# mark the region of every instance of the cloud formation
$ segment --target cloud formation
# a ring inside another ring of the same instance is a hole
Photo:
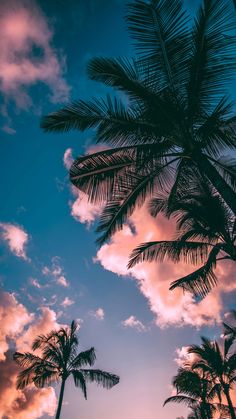
[[[42,274],[46,276],[51,276],[57,284],[64,287],[68,287],[69,286],[69,282],[65,276],[64,269],[61,263],[60,257],[56,256],[54,256],[51,260],[51,266],[49,266],[45,265],[42,270]]]
[[[77,221],[85,224],[89,227],[100,214],[102,210],[102,206],[90,202],[87,195],[84,192],[80,191],[75,187],[71,185],[71,190],[72,194],[75,198],[75,200],[69,202],[72,217]],[[73,149],[69,148],[65,150],[63,158],[63,163],[67,170],[69,170],[74,160],[73,153]],[[100,151],[100,150],[104,149],[104,146],[96,145],[86,151],[89,155],[92,152]]]
[[[33,103],[29,94],[29,88],[39,82],[44,84],[49,88],[50,92],[49,98],[53,103],[62,102],[68,99],[69,93],[69,88],[63,76],[64,68],[64,60],[59,57],[52,45],[53,32],[41,10],[33,0],[29,1],[25,0],[7,0],[9,1],[0,3],[0,89],[6,100],[12,99],[18,108],[27,108]]]
[[[16,389],[16,381],[19,370],[17,365],[12,359],[13,352],[12,348],[22,352],[25,351],[30,351],[32,343],[36,336],[43,333],[47,333],[53,329],[61,327],[57,322],[55,312],[46,307],[42,307],[38,315],[33,314],[28,312],[24,305],[19,303],[14,295],[0,290],[0,321],[1,325],[0,334],[0,366],[1,370],[0,385],[0,417],[5,417],[9,419],[34,419],[39,418],[45,414],[53,417],[56,405],[56,397],[54,389],[50,387],[43,389],[38,389],[34,387],[30,387],[22,391]]]
[[[146,326],[139,320],[133,315],[132,315],[126,319],[122,323],[122,325],[126,328],[131,328],[135,329],[140,332],[143,332],[147,330]]]
[[[29,240],[29,236],[27,232],[21,227],[20,226],[8,223],[0,223],[0,235],[1,239],[5,241],[7,244],[11,252],[16,255],[16,256],[25,260],[28,260],[26,253],[26,246]]]
[[[171,325],[191,325],[198,328],[204,325],[212,325],[220,322],[220,315],[223,308],[222,294],[236,289],[236,285],[234,279],[233,263],[223,264],[218,269],[219,285],[206,298],[199,302],[195,301],[192,295],[188,293],[183,294],[182,290],[169,291],[169,286],[170,282],[192,271],[194,267],[185,265],[181,263],[177,264],[166,262],[161,264],[153,263],[142,263],[127,271],[128,256],[137,245],[148,240],[163,240],[168,239],[173,232],[174,226],[169,221],[162,217],[157,220],[152,218],[148,212],[146,207],[145,206],[135,211],[130,220],[130,225],[125,225],[122,230],[114,234],[110,242],[103,245],[97,253],[95,261],[100,262],[103,267],[119,275],[125,276],[130,275],[137,280],[140,290],[147,299],[150,307],[155,316],[155,321],[158,326],[163,327]]]
[[[61,305],[65,308],[70,306],[74,304],[75,303],[74,300],[73,300],[67,296],[66,296],[62,302],[61,301]]]
[[[99,307],[98,309],[94,311],[90,311],[90,314],[98,320],[104,320],[105,316],[105,312],[103,308]]]

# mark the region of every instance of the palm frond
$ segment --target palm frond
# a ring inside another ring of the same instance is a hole
[[[165,260],[170,260],[176,263],[182,260],[186,263],[197,264],[206,260],[208,255],[209,247],[209,243],[194,242],[190,242],[178,240],[176,241],[159,241],[149,242],[141,244],[136,248],[132,252],[129,259],[128,268],[132,268],[134,266],[138,263],[147,261],[148,262],[156,261],[161,262]]]
[[[82,372],[77,370],[72,370],[72,374],[74,379],[74,382],[76,387],[80,387],[82,391],[85,398],[86,400],[87,398],[87,392],[86,381]]]
[[[89,350],[81,352],[73,359],[71,363],[71,367],[74,369],[82,367],[87,365],[92,366],[94,363],[96,359],[95,349],[93,347],[89,349]]]
[[[234,21],[231,8],[229,3],[222,0],[204,0],[201,5],[193,27],[192,35],[193,41],[192,54],[190,68],[190,79],[188,87],[188,111],[190,120],[195,119],[199,120],[199,116],[205,112],[209,112],[214,104],[225,91],[226,84],[233,72],[235,67],[235,61],[233,57],[235,50],[235,41],[230,32],[234,26]]]
[[[118,384],[120,379],[117,375],[113,374],[97,369],[82,369],[80,370],[83,375],[85,379],[85,381],[94,382],[108,389],[112,388],[114,385]]]
[[[175,395],[177,396],[172,396],[166,399],[163,405],[164,406],[169,403],[171,402],[178,403],[183,403],[188,407],[193,407],[195,406],[200,402],[194,398],[188,397],[190,396],[180,395]]]
[[[165,165],[157,167],[153,172],[145,168],[147,172],[143,174],[129,173],[126,179],[122,179],[117,187],[118,191],[114,191],[114,196],[112,200],[108,202],[100,218],[100,222],[97,228],[97,232],[105,232],[97,241],[98,244],[101,244],[108,240],[115,231],[119,231],[123,226],[127,219],[132,213],[134,211],[135,207],[143,205],[146,198],[151,194],[154,189],[158,189],[166,186],[170,180],[171,168],[171,163],[175,160],[173,160],[166,163]]]
[[[175,93],[177,89],[180,93],[186,78],[186,70],[188,59],[189,43],[188,18],[182,7],[182,0],[153,0],[149,2],[138,0],[128,5],[127,21],[129,29],[133,38],[136,49],[145,68],[152,74],[157,86],[158,90],[168,87]]]

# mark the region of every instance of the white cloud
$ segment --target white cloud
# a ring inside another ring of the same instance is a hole
[[[20,226],[8,223],[0,223],[0,229],[1,233],[0,237],[6,242],[11,252],[16,255],[16,256],[25,260],[29,260],[26,254],[26,246],[29,240],[29,236],[27,232],[21,227]]]
[[[147,330],[146,326],[139,320],[136,317],[132,315],[131,316],[126,319],[127,320],[122,321],[122,325],[126,328],[131,328],[135,329],[140,332],[143,332]]]

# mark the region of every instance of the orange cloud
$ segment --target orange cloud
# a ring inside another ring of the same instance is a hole
[[[57,401],[54,389],[50,387],[43,389],[38,389],[32,386],[22,391],[16,389],[16,381],[19,370],[17,364],[12,360],[13,348],[22,352],[31,350],[31,345],[35,337],[41,334],[47,333],[53,329],[61,327],[57,322],[55,311],[43,306],[39,315],[29,313],[25,307],[19,303],[14,295],[7,292],[0,291],[0,320],[1,324],[0,337],[0,366],[1,370],[0,383],[0,417],[6,417],[9,419],[35,419],[47,414],[53,417]]]
[[[133,249],[140,243],[150,240],[164,240],[169,238],[174,230],[174,224],[161,216],[159,216],[157,220],[151,217],[145,205],[140,209],[136,210],[130,219],[130,224],[124,226],[124,228],[113,236],[110,242],[102,246],[97,253],[95,261],[100,262],[104,268],[122,276],[130,275],[137,280],[140,290],[147,299],[150,307],[155,316],[155,321],[158,326],[163,327],[170,325],[191,325],[197,327],[204,325],[210,325],[220,322],[220,314],[223,308],[222,293],[230,292],[236,289],[234,278],[233,264],[223,264],[218,268],[219,286],[215,289],[204,299],[198,302],[188,293],[183,294],[182,290],[169,291],[170,282],[192,271],[195,268],[181,263],[177,264],[166,262],[162,264],[152,263],[142,263],[127,271],[128,257]]]
[[[52,31],[49,27],[45,17],[34,1],[20,0],[22,1],[10,0],[6,2],[1,2],[0,11],[0,89],[4,95],[14,101],[19,108],[26,108],[31,105],[31,99],[28,93],[28,88],[39,82],[43,83],[49,87],[50,91],[50,100],[53,102],[61,102],[68,99],[69,89],[67,83],[63,78],[64,62],[59,59],[51,45],[52,37]]]

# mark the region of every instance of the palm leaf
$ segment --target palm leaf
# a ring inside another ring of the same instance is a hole
[[[115,385],[119,383],[119,378],[117,375],[106,372],[101,370],[95,369],[82,369],[80,370],[84,377],[86,381],[92,382],[96,382],[97,384],[102,386],[105,388],[109,389],[113,387]]]
[[[71,366],[73,369],[88,365],[92,366],[94,363],[96,359],[96,356],[94,348],[92,348],[88,350],[87,351],[81,352],[75,357],[71,363]]]
[[[138,0],[128,5],[127,22],[137,50],[144,65],[153,75],[159,90],[169,87],[174,91],[180,90],[186,78],[186,67],[188,59],[189,42],[189,33],[187,23],[188,18],[182,8],[182,0],[153,0],[149,2]]]
[[[72,370],[72,374],[74,379],[74,382],[76,387],[80,387],[82,391],[85,398],[86,400],[87,398],[87,394],[86,381],[82,372],[77,370]]]

